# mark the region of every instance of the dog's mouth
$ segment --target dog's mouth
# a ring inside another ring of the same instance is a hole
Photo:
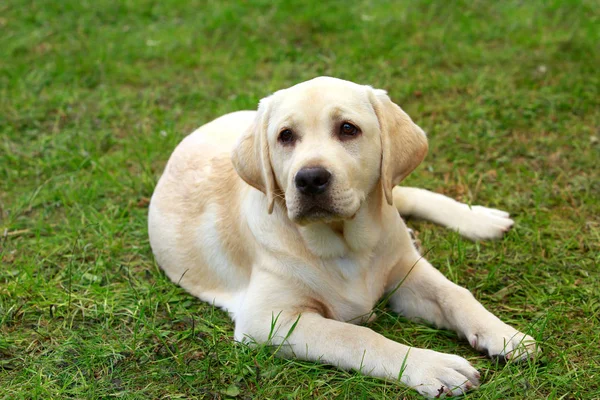
[[[344,218],[341,215],[330,208],[318,205],[313,205],[308,207],[305,207],[296,214],[294,221],[302,225],[307,224],[313,222],[329,222],[342,219]]]
[[[319,222],[327,223],[339,221],[344,221],[352,219],[358,211],[362,203],[361,197],[356,195],[353,191],[347,190],[316,196],[302,196],[294,195],[286,198],[288,216],[291,221],[299,225],[306,225]]]
[[[289,215],[292,221],[300,225],[307,225],[311,223],[319,222],[328,223],[352,219],[356,214],[357,210],[343,209],[330,204],[314,203],[305,203],[295,212],[291,215]]]

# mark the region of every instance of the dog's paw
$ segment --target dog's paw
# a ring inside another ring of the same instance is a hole
[[[513,220],[509,218],[509,214],[505,211],[479,206],[470,206],[465,205],[465,214],[457,228],[458,232],[463,236],[473,241],[495,239],[499,239],[503,237],[505,233],[509,231],[514,224]]]
[[[401,378],[402,382],[418,391],[420,394],[430,398],[441,398],[449,396],[455,396],[464,394],[470,389],[478,387],[480,375],[478,371],[465,359],[456,355],[446,354],[424,349],[416,349],[412,348],[410,353],[406,368]]]
[[[485,331],[468,335],[467,338],[471,346],[479,351],[487,353],[489,357],[503,361],[519,361],[538,356],[541,352],[541,349],[535,340],[530,336],[520,332],[506,324],[502,326],[489,329]]]

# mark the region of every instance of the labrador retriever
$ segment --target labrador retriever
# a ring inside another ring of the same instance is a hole
[[[509,326],[486,310],[467,290],[452,283],[419,254],[400,215],[420,217],[454,229],[472,240],[499,238],[513,223],[505,212],[483,207],[470,207],[429,191],[395,186],[420,164],[429,149],[424,132],[381,90],[330,77],[320,77],[277,92],[261,101],[257,110],[231,113],[204,125],[182,141],[172,155],[152,197],[149,212],[150,243],[156,259],[169,278],[199,298],[227,310],[235,322],[235,340],[278,345],[278,354],[331,364],[385,379],[397,379],[426,396],[459,395],[479,384],[479,373],[462,357],[399,344],[360,324],[367,321],[376,302],[386,294],[392,309],[403,316],[457,332],[479,351],[509,359],[522,359],[540,352],[533,338]]]

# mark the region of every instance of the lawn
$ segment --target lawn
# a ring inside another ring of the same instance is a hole
[[[431,189],[471,203],[510,210],[517,225],[501,242],[471,243],[440,227],[412,220],[408,223],[418,230],[429,260],[454,281],[468,288],[490,311],[541,341],[545,354],[536,362],[500,365],[478,354],[454,334],[405,321],[383,309],[370,327],[399,342],[462,355],[482,371],[482,387],[466,397],[474,399],[600,399],[600,92],[600,4],[596,1],[256,1],[202,1],[88,0],[32,1],[4,0],[0,10],[0,399],[126,398],[131,399],[185,398],[242,399],[318,398],[322,399],[419,398],[403,386],[312,363],[279,359],[264,348],[252,349],[233,341],[233,326],[225,313],[199,301],[169,281],[154,262],[148,242],[146,224],[148,200],[173,147],[194,128],[228,111],[255,108],[259,99],[280,88],[324,74],[384,88],[429,134],[430,151],[425,161],[404,184]]]

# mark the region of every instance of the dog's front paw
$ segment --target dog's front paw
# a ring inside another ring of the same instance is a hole
[[[541,352],[541,349],[535,340],[530,336],[520,332],[504,323],[503,326],[487,329],[485,331],[468,335],[467,338],[472,347],[482,352],[486,352],[489,357],[506,361],[509,360],[518,361],[538,356]]]
[[[413,388],[426,397],[433,398],[461,395],[471,389],[479,386],[479,382],[480,374],[468,361],[461,357],[455,355],[440,353],[431,350],[417,349],[412,348],[409,354],[409,358],[401,378],[402,382]]]
[[[503,237],[505,233],[509,231],[514,224],[513,220],[509,218],[509,213],[501,210],[479,206],[464,206],[468,208],[468,218],[463,218],[458,227],[458,232],[462,235],[473,241],[494,239],[499,239]]]

